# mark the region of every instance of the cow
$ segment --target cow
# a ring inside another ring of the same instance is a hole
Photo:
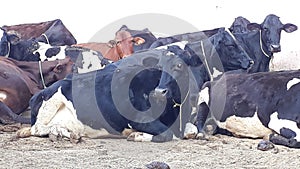
[[[159,85],[155,88],[154,94],[156,98],[163,98],[165,97],[172,100],[176,105],[180,105],[182,113],[182,122],[180,127],[183,135],[185,125],[187,122],[192,120],[191,112],[195,113],[198,110],[192,110],[193,107],[197,109],[197,95],[203,83],[209,80],[217,78],[225,71],[240,69],[246,70],[251,66],[252,62],[251,58],[247,54],[235,41],[228,31],[224,29],[219,29],[217,33],[209,38],[199,42],[189,43],[185,46],[185,50],[180,50],[180,48],[172,46],[168,47],[170,51],[175,53],[175,54],[161,59],[159,64],[162,68],[163,73],[160,79]]]
[[[241,16],[240,16],[236,18],[235,18],[234,22],[232,24],[229,29],[230,31],[231,32],[235,34],[236,33],[247,33],[251,31],[247,28],[248,23],[249,25],[250,23],[251,22],[247,19]]]
[[[2,26],[1,29],[7,33],[16,35],[20,40],[27,40],[35,38],[38,42],[41,42],[49,44],[53,46],[60,46],[76,44],[77,42],[73,35],[72,34],[66,27],[60,19],[56,19],[54,20],[36,23],[30,23],[14,25],[7,26],[7,25]]]
[[[152,43],[156,41],[157,39],[148,28],[146,28],[142,30],[134,30],[129,28],[125,25],[122,25],[120,29],[118,30],[122,30],[126,31],[130,33],[132,37],[139,37],[143,38],[145,42],[141,44],[132,46],[134,47],[134,52],[136,52],[142,50],[149,49]]]
[[[71,73],[73,63],[70,58],[66,58],[62,60],[51,61],[41,62],[30,62],[18,61],[10,58],[0,57],[0,82],[0,122],[4,124],[17,123],[15,122],[26,123],[30,123],[30,119],[23,118],[19,115],[22,113],[28,108],[30,98],[36,93],[45,87],[50,85],[56,81],[64,78],[67,74]]]
[[[103,69],[83,74],[73,74],[62,80],[58,81],[49,87],[41,91],[33,96],[30,101],[32,127],[23,129],[18,132],[18,137],[23,137],[31,135],[42,136],[50,134],[76,139],[82,137],[98,138],[97,130],[103,128],[111,134],[121,134],[124,129],[131,129],[139,132],[132,133],[128,136],[128,140],[137,141],[144,141],[163,142],[172,140],[175,132],[169,129],[173,122],[173,116],[177,117],[179,115],[172,115],[173,111],[167,111],[164,104],[153,99],[150,93],[154,90],[158,83],[161,76],[161,70],[156,67],[160,57],[165,57],[170,53],[164,49],[158,50],[150,50],[136,53],[131,56],[110,64]],[[169,99],[170,106],[166,106],[173,108],[174,103]],[[177,106],[176,110],[180,109]]]
[[[220,28],[214,28],[216,29],[206,30],[195,32],[179,34],[167,37],[159,37],[156,41],[151,44],[150,49],[156,48],[162,46],[166,46],[166,45],[178,42],[184,42],[182,41],[190,42],[194,42],[199,41],[204,38],[208,38],[213,35],[217,33],[219,29]]]
[[[146,41],[143,38],[139,37],[132,37],[130,33],[124,30],[120,30],[116,32],[116,36],[114,40],[112,40],[107,43],[92,42],[88,43],[83,43],[74,45],[72,46],[88,48],[99,52],[106,58],[112,61],[116,61],[130,55],[134,52],[133,50],[133,46],[142,44]]]
[[[237,73],[226,73],[220,80],[205,83],[199,95],[199,106],[201,107],[198,116],[198,122],[197,127],[199,131],[207,134],[224,133],[231,134],[238,137],[259,138],[269,139],[272,143],[294,148],[300,148],[300,135],[299,106],[300,70],[285,70],[287,71],[261,72],[251,74]],[[210,129],[206,128],[210,125]]]
[[[4,54],[6,50],[7,51],[11,51],[6,55],[2,55],[16,60],[23,61],[51,61],[63,59],[70,56],[72,60],[75,64],[75,68],[74,73],[83,73],[88,71],[92,71],[97,69],[101,69],[107,64],[113,62],[104,58],[100,52],[94,51],[90,49],[80,47],[72,46],[52,46],[43,42],[39,42],[35,39],[24,40],[20,40],[13,34],[8,34],[4,31],[1,41],[0,53]],[[8,49],[7,46],[8,42],[10,44]]]
[[[247,24],[247,28],[250,32],[240,33],[233,33],[236,38],[250,57],[254,60],[254,64],[248,73],[260,72],[264,72],[269,71],[269,64],[272,57],[273,59],[273,54],[281,51],[280,43],[281,31],[283,30],[288,33],[293,32],[297,30],[297,26],[291,23],[283,24],[280,22],[279,17],[273,14],[269,14],[271,15],[267,15],[263,22],[260,24],[255,23],[251,23]]]

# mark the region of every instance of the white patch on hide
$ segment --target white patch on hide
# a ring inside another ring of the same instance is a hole
[[[185,47],[188,42],[189,41],[179,41],[181,42],[176,42],[162,46],[160,46],[154,49],[167,49],[169,45],[170,46],[176,45],[179,47],[180,47],[183,51]]]
[[[293,78],[293,79],[287,82],[287,90],[289,90],[292,86],[297,84],[300,83],[300,79],[298,78]]]
[[[7,94],[5,92],[1,91],[0,92],[0,101],[4,101],[7,97]]]
[[[205,88],[201,90],[199,94],[198,105],[199,105],[204,102],[208,105],[209,103],[209,89],[210,88],[206,87]]]
[[[48,100],[43,102],[39,110],[36,123],[31,127],[31,134],[37,136],[42,136],[50,134],[56,135],[58,134],[64,137],[70,138],[70,135],[73,134],[79,136],[83,136],[84,126],[77,118],[76,112],[71,101],[67,100],[65,96],[61,93],[61,86],[56,93]]]
[[[212,70],[213,73],[212,74],[213,78],[217,78],[219,76],[223,74],[224,73],[216,69],[218,68],[214,67],[213,67],[213,72]]]
[[[285,128],[287,128],[295,132],[296,134],[295,140],[300,141],[300,130],[297,126],[297,123],[293,121],[285,119],[279,119],[278,116],[278,112],[274,112],[270,117],[270,121],[268,125],[268,127],[272,129],[278,133],[280,133],[280,129]]]
[[[102,69],[106,66],[105,65],[101,65],[101,61],[95,52],[85,51],[83,52],[82,53],[82,58],[83,56],[82,62],[82,66],[83,64],[82,68],[79,68],[78,66],[78,73],[85,73],[97,70]]]
[[[47,50],[54,47],[49,44],[44,43],[42,42],[38,42],[39,46],[39,47],[35,52],[34,50],[33,54],[39,53],[40,55],[40,59],[42,62],[46,60],[47,59],[48,61],[52,61],[60,59],[64,59],[66,57],[65,54],[65,50],[66,46],[56,46],[61,48],[60,49],[59,53],[55,56],[53,56],[49,58],[47,58],[46,53]]]
[[[267,128],[262,124],[257,115],[257,113],[256,111],[253,117],[238,117],[234,115],[227,118],[225,122],[221,122],[217,121],[218,126],[229,131],[234,135],[240,137],[260,138],[262,138],[266,136],[269,136],[272,132],[273,131],[268,128]]]

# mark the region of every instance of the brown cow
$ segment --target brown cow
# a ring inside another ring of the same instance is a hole
[[[71,73],[72,69],[73,63],[69,57],[61,60],[50,61],[40,62],[34,62],[18,61],[8,58],[0,57],[0,122],[4,124],[17,123],[15,122],[26,123],[30,123],[30,119],[25,118],[19,115],[23,112],[28,108],[30,98],[37,92],[44,88],[44,86],[50,85],[56,81],[64,78],[67,74]]]
[[[72,45],[77,43],[76,39],[74,37],[71,32],[67,29],[60,19],[54,19],[56,20],[42,22],[38,23],[30,23],[14,25],[7,26],[5,25],[1,27],[1,28],[9,34],[13,34],[17,35],[19,39],[24,40],[28,40],[34,38],[36,38],[37,41],[46,43],[52,45],[59,46],[68,45]]]
[[[112,40],[107,43],[102,43],[94,42],[72,45],[75,46],[91,49],[99,52],[106,58],[113,61],[116,61],[130,55],[134,52],[133,47],[134,44],[137,45],[143,44],[145,41],[143,38],[139,37],[132,37],[130,33],[127,31],[123,30],[119,30],[116,34],[115,40]]]

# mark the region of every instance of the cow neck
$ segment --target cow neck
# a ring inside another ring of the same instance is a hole
[[[173,104],[174,109],[175,107],[179,107],[180,111],[179,112],[179,118],[180,122],[179,129],[181,133],[182,131],[182,125],[183,127],[182,120],[182,106],[186,101],[189,95],[190,91],[190,89],[189,89],[183,101],[184,102],[179,103],[181,104],[177,103],[176,102],[173,98],[174,106]]]
[[[207,61],[204,47],[203,42],[204,41],[200,41],[201,48],[203,56],[203,62],[205,63],[203,63],[209,75],[210,81],[213,81],[213,76],[209,68],[208,62]]]
[[[262,32],[263,31],[259,30],[259,38],[260,44],[260,48],[263,54],[268,58],[273,58],[271,57],[265,52],[263,48],[262,37]]]
[[[44,77],[42,71],[42,62],[40,61],[38,61],[39,67],[39,71],[42,83],[44,90],[46,87]]]

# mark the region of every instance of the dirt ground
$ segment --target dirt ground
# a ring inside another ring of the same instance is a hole
[[[62,140],[53,142],[48,138],[34,137],[17,139],[15,132],[2,132],[0,134],[0,168],[90,168],[105,169],[109,168],[118,169],[135,169],[146,168],[145,165],[155,161],[164,162],[169,165],[171,169],[186,169],[225,168],[245,168],[249,169],[256,168],[262,169],[269,168],[299,168],[300,164],[300,150],[276,145],[275,148],[268,151],[262,151],[257,149],[257,144],[261,139],[253,139],[237,138],[221,135],[212,136],[209,140],[176,140],[164,143],[138,142],[132,142],[125,139],[85,139],[81,142],[76,144],[66,140]]]

